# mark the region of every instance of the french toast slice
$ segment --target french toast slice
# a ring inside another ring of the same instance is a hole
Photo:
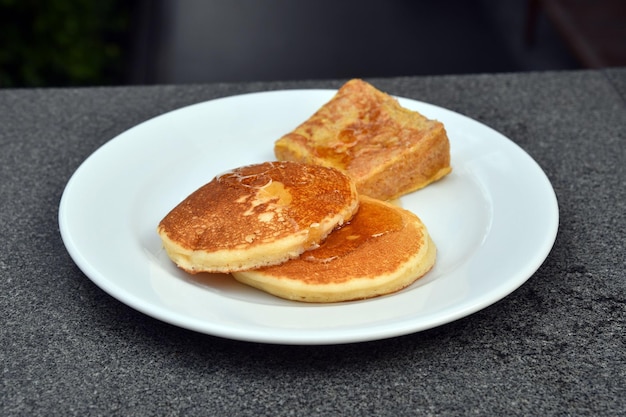
[[[446,131],[441,122],[429,119],[418,112],[403,108],[396,99],[360,79],[352,79],[343,85],[331,100],[318,109],[310,118],[275,142],[274,151],[277,159],[296,161],[336,168],[345,172],[355,181],[358,193],[383,200],[390,200],[424,187],[450,173],[450,146]]]

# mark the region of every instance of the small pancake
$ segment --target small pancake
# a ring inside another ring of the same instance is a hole
[[[433,267],[436,256],[436,248],[425,226],[415,214],[385,202],[361,195],[359,210],[352,220],[330,234],[318,248],[305,253],[298,258],[279,265],[253,270],[233,273],[234,277],[241,282],[282,298],[299,301],[324,303],[364,299],[395,292],[411,284],[426,273]]]
[[[171,211],[158,225],[158,231],[168,256],[182,269],[190,273],[207,272],[230,272],[278,264],[295,257],[317,245],[336,227],[349,220],[357,210],[359,201],[355,186],[349,177],[335,169],[292,162],[268,162],[238,168],[218,176],[194,192]]]

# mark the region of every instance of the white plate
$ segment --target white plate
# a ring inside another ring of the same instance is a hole
[[[500,300],[524,283],[542,264],[555,241],[558,225],[558,206],[551,184],[537,163],[513,142],[485,125],[454,112],[421,102],[399,98],[402,105],[444,122],[451,142],[453,172],[443,180],[402,198],[401,205],[421,216],[439,249],[436,267],[425,277],[399,293],[364,301],[319,305],[285,301],[243,285],[226,275],[192,277],[175,268],[164,253],[155,227],[164,215],[187,195],[219,173],[235,167],[274,159],[273,141],[298,125],[335,94],[330,90],[291,90],[248,94],[204,102],[164,114],[128,130],[102,146],[79,167],[66,186],[59,208],[60,232],[69,253],[81,270],[99,287],[122,302],[150,316],[187,329],[233,339],[271,343],[298,344],[331,344],[381,339],[424,330],[464,317]]]

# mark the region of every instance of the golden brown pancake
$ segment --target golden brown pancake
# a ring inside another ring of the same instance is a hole
[[[349,220],[358,209],[358,197],[354,184],[349,177],[335,169],[292,162],[267,162],[238,168],[218,176],[194,192],[171,211],[158,225],[158,231],[168,255],[180,268],[190,273],[207,272],[229,272],[277,264],[298,256],[303,252],[317,245],[336,227]]]
[[[449,141],[442,123],[427,118],[417,112],[402,107],[396,99],[378,90],[368,83],[358,79],[353,79],[343,85],[332,99],[294,130],[276,141],[274,149],[276,157],[280,160],[290,160],[332,167],[345,171],[354,179],[359,193],[383,200],[389,200],[424,187],[448,174],[451,170]]]
[[[232,275],[241,282],[286,299],[309,302],[335,302],[369,298],[395,292],[411,284],[431,269],[436,259],[436,248],[425,226],[415,214],[385,202],[361,196],[360,206],[356,215],[342,227],[332,232],[318,248],[304,253],[300,257],[275,266],[271,266],[255,270],[236,272]]]

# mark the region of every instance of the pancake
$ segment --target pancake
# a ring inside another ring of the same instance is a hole
[[[435,264],[436,248],[425,226],[415,214],[385,202],[361,195],[359,209],[356,215],[342,227],[332,232],[324,242],[316,249],[306,252],[298,258],[279,265],[253,270],[232,273],[238,281],[282,298],[299,301],[324,303],[364,299],[396,292],[411,284],[428,272]]]
[[[451,172],[449,142],[445,128],[441,122],[429,119],[418,112],[403,108],[397,100],[362,80],[353,79],[342,86],[333,98],[295,129],[282,137],[275,142],[274,151],[277,159],[297,161],[332,167],[342,170],[352,177],[360,194],[384,200],[390,200],[424,187]]]
[[[207,272],[229,272],[260,267],[284,262],[319,244],[334,228],[349,220],[357,210],[359,201],[354,184],[349,177],[335,169],[292,162],[267,162],[238,168],[218,176],[191,194],[162,219],[157,229],[169,258],[182,269],[190,273]]]

